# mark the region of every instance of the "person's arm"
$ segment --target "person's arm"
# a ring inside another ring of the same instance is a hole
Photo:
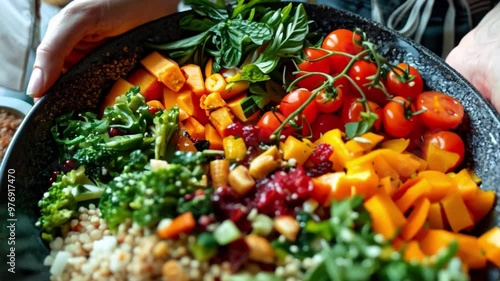
[[[33,72],[27,88],[27,94],[33,97],[41,97],[55,82],[63,69],[70,66],[106,39],[120,34],[145,23],[175,12],[179,0],[93,0],[74,0],[59,12],[50,22],[45,35],[37,50]]]
[[[495,108],[500,112],[500,21],[500,4],[499,4],[485,16],[477,27],[476,27],[463,38],[458,46],[453,49],[445,61],[458,71],[480,91],[487,100],[491,101]]]

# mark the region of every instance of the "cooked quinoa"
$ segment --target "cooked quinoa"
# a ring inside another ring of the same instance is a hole
[[[182,236],[175,240],[161,240],[153,229],[142,227],[128,222],[120,225],[115,233],[111,233],[105,221],[100,217],[101,212],[94,204],[90,204],[88,208],[79,207],[79,217],[72,220],[69,225],[69,231],[62,237],[58,237],[50,243],[50,255],[46,257],[44,264],[50,267],[51,281],[82,280],[100,280],[113,281],[126,280],[135,281],[156,280],[195,281],[226,280],[230,273],[230,264],[226,262],[219,264],[213,264],[196,260],[190,256],[187,246],[195,240],[194,236]],[[301,271],[315,266],[319,261],[316,257],[299,260],[289,256],[285,258],[285,264],[276,267],[275,274],[287,281],[297,281],[302,280]],[[255,273],[260,271],[260,267],[256,264],[248,263],[243,272]]]
[[[19,126],[22,120],[22,118],[17,117],[17,116],[2,109],[0,109],[0,162],[3,158],[6,150],[15,132]]]

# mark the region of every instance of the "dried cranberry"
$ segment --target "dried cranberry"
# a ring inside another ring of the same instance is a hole
[[[70,172],[72,170],[76,168],[77,164],[75,160],[69,159],[65,161],[63,167],[63,172]]]
[[[331,145],[324,143],[320,143],[322,144],[317,145],[308,160],[317,165],[323,162],[328,161],[329,161],[329,159],[333,153],[333,149]]]
[[[244,264],[248,261],[249,255],[250,250],[247,244],[243,238],[241,238],[234,241],[227,245],[226,254],[226,258],[228,262],[229,262],[231,266],[231,270],[233,273],[239,271]]]
[[[259,127],[252,125],[246,125],[245,127],[244,125],[242,132],[242,136],[247,146],[258,147],[259,143]]]
[[[195,197],[194,194],[190,193],[184,195],[184,200],[189,201],[190,201]]]
[[[155,107],[151,106],[148,106],[148,111],[153,115],[157,112],[158,112],[159,109]]]
[[[199,217],[198,222],[199,227],[204,231],[207,231],[208,227],[213,223],[212,219],[206,215],[203,215]]]
[[[333,165],[331,161],[325,161],[307,168],[307,175],[311,177],[317,177],[323,175],[332,171],[332,169]]]
[[[212,196],[212,204],[214,208],[214,213],[218,219],[222,220],[227,219],[231,219],[238,227],[242,232],[246,233],[251,232],[252,228],[250,223],[247,218],[249,210],[241,201],[237,194],[236,194],[232,188],[228,187],[218,187]]]
[[[224,132],[225,136],[231,136],[229,135],[236,136],[242,136],[243,134],[243,128],[244,126],[240,123],[235,122],[227,126]]]
[[[57,177],[60,173],[59,171],[53,171],[49,180],[49,185],[51,185],[56,181]]]
[[[120,129],[113,127],[108,130],[108,134],[111,138],[112,137],[118,136],[123,134],[123,133]]]

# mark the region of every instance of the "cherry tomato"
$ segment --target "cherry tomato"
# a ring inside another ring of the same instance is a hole
[[[299,64],[298,67],[301,71],[310,72],[320,72],[328,74],[330,73],[330,64],[328,58],[312,62],[308,60],[312,60],[317,59],[327,54],[325,51],[310,48],[306,48],[304,51],[306,55],[306,59]],[[322,85],[326,79],[326,77],[321,75],[313,75],[297,82],[298,85],[311,91],[318,87]],[[303,74],[298,74],[297,77],[303,76]]]
[[[328,113],[321,113],[317,115],[317,116],[315,121],[311,124],[312,136],[312,140],[316,140],[320,138],[322,134],[323,134],[333,129],[339,129],[343,130],[343,126],[342,121],[340,117],[334,114]],[[302,132],[304,136],[310,136],[311,134],[308,126],[304,126]]]
[[[464,109],[460,102],[454,98],[443,93],[435,91],[426,91],[417,96],[415,103],[417,111],[424,110],[426,111],[422,113],[421,112],[420,117],[425,126],[431,129],[438,129],[447,130],[455,128],[462,122],[464,115]]]
[[[354,42],[354,35],[351,30],[343,29],[337,29],[328,34],[325,38],[322,43],[322,48],[325,49],[338,52],[343,52],[348,54],[355,55],[361,52],[364,48]],[[347,56],[341,55],[333,55],[329,57],[331,66],[331,73],[336,74],[341,73],[346,67],[349,63],[351,59]],[[360,39],[358,35],[356,39]]]
[[[272,142],[270,138],[273,132],[281,125],[285,118],[282,114],[278,112],[268,111],[260,118],[257,124],[259,128],[259,139],[263,142]],[[290,125],[287,124],[283,130],[281,136],[287,136],[294,132]]]
[[[389,101],[386,96],[380,89],[365,85],[373,81],[367,78],[377,74],[377,64],[370,62],[361,60],[357,60],[349,70],[347,74],[361,89],[365,94],[367,99],[375,102],[383,106]]]
[[[346,123],[360,121],[361,117],[360,113],[365,111],[363,104],[356,100],[352,100],[348,103],[344,103],[342,110],[341,116],[344,127]],[[381,107],[378,104],[371,101],[367,101],[370,107],[370,110],[378,115],[378,120],[374,124],[375,131],[379,131],[380,129],[383,116],[383,112]]]
[[[406,71],[407,71],[410,76],[415,76],[412,80],[406,82],[402,82],[400,76],[404,73],[398,69],[394,69],[390,70],[387,76],[386,83],[387,89],[390,94],[397,96],[401,96],[405,98],[411,98],[413,101],[423,90],[423,81],[421,76],[417,69],[405,63],[400,63],[396,66]]]
[[[427,153],[429,145],[434,145],[443,150],[450,152],[456,153],[459,155],[459,159],[457,162],[450,170],[452,170],[459,166],[462,161],[464,157],[465,151],[465,147],[464,143],[462,139],[458,134],[448,131],[442,131],[432,134],[426,138],[424,143],[423,150],[424,156]]]
[[[338,110],[342,106],[343,100],[343,95],[341,87],[337,87],[336,89],[336,93],[329,93],[328,91],[324,90],[320,91],[316,97],[315,100],[317,107],[321,112],[328,113],[332,113]]]
[[[386,133],[393,137],[398,138],[404,138],[410,135],[410,134],[415,127],[417,116],[413,116],[414,108],[409,101],[404,98],[399,96],[393,98],[390,102],[385,105],[383,109],[383,116],[382,120],[384,129]]]
[[[287,117],[294,112],[299,109],[299,107],[306,103],[307,100],[311,97],[312,93],[308,90],[304,88],[300,88],[295,90],[294,90],[285,96],[282,100],[280,104],[280,110],[286,118]],[[302,124],[302,120],[301,116],[305,116],[306,119],[309,124],[313,123],[316,117],[317,113],[317,106],[314,100],[308,104],[298,116],[299,118],[295,121],[299,124]]]

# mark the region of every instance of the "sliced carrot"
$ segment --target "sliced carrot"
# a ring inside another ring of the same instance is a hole
[[[427,198],[423,197],[416,202],[414,207],[407,219],[406,224],[402,227],[401,232],[401,237],[406,240],[409,240],[413,238],[424,225],[428,216],[430,206],[430,202]]]
[[[206,124],[205,125],[205,140],[209,141],[210,145],[209,148],[212,149],[219,150],[223,149],[223,143],[222,138],[218,132],[212,124],[208,123]]]
[[[453,193],[444,198],[441,202],[441,205],[444,211],[447,220],[451,228],[454,232],[458,232],[462,230],[474,226],[474,221],[467,208],[459,192],[453,192]]]
[[[172,91],[177,92],[185,85],[186,79],[183,73],[180,68],[176,62],[165,57],[159,53],[154,51],[147,56],[141,60],[141,64],[151,73],[166,86],[172,90]]]
[[[427,180],[423,179],[422,179],[409,188],[407,192],[399,199],[395,202],[399,209],[404,213],[416,202],[419,198],[424,197],[430,192],[430,185]]]
[[[206,78],[205,81],[205,88],[208,93],[215,92],[219,92],[222,96],[225,94],[223,94],[226,90],[227,83],[226,81],[222,75],[218,73],[214,73]]]
[[[369,212],[372,219],[372,226],[375,232],[382,234],[386,239],[390,239],[394,237],[398,232],[401,227],[406,223],[406,220],[402,213],[388,195],[384,193],[377,193],[365,202],[364,205],[367,211]]]
[[[187,212],[178,216],[174,219],[166,226],[157,230],[158,236],[164,239],[171,239],[176,237],[180,234],[190,232],[196,226],[196,222],[191,212]]]
[[[195,94],[197,97],[201,96],[206,93],[205,92],[205,85],[203,75],[200,66],[193,64],[188,64],[181,67],[181,70],[185,72],[187,76],[186,84],[188,85]]]
[[[438,202],[430,204],[427,220],[429,224],[429,227],[433,229],[444,229],[445,227],[445,223],[443,219],[443,213],[441,209],[441,206]]]
[[[495,200],[495,191],[486,191],[478,189],[474,196],[468,200],[464,200],[465,203],[473,218],[476,223],[482,219],[492,210]]]
[[[429,170],[425,170],[427,171],[422,171],[418,173],[417,178],[426,178],[431,186],[431,190],[427,196],[431,202],[437,202],[441,200],[449,194],[456,190],[457,190],[457,186],[451,178],[447,175],[439,171]]]
[[[420,262],[424,260],[425,259],[425,255],[420,247],[419,243],[416,241],[409,241],[406,245],[406,247],[404,251],[404,256],[405,260],[410,261],[416,261]]]

